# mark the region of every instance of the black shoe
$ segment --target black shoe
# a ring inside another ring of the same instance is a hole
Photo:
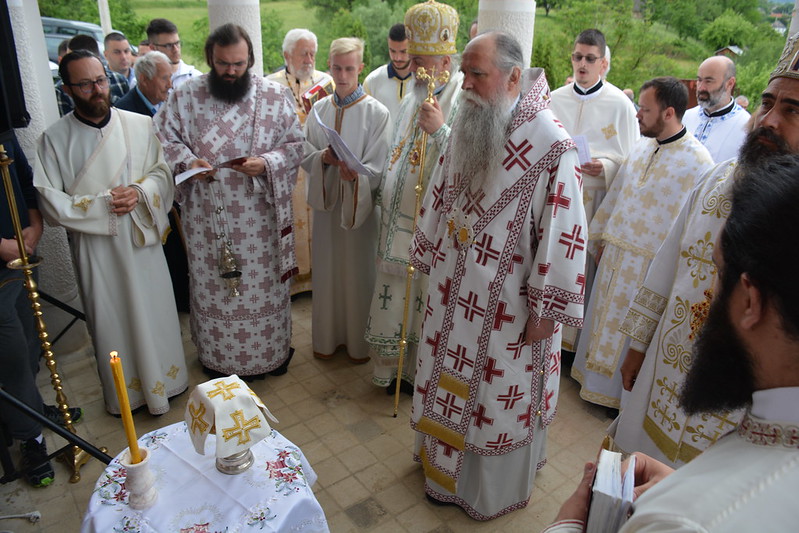
[[[213,369],[203,366],[202,369],[204,373],[212,379],[227,377],[229,376],[229,374],[223,373]]]
[[[43,415],[49,420],[55,424],[63,426],[65,425],[61,411],[54,405],[49,405],[45,404],[43,407]],[[71,417],[71,422],[74,424],[81,420],[83,413],[82,408],[78,407],[70,407],[68,411]]]
[[[290,347],[288,357],[285,362],[275,369],[267,373],[272,376],[280,376],[286,374],[290,362],[295,352],[294,348]]]
[[[402,378],[400,385],[400,391],[410,396],[413,396],[414,389],[412,384]],[[395,394],[397,382],[395,377],[389,384],[386,389],[386,394],[390,396]]]
[[[54,480],[54,471],[51,464],[47,458],[48,456],[45,442],[39,443],[34,439],[29,439],[21,443],[20,449],[22,456],[22,464],[23,476],[29,484],[35,487],[44,487],[51,484]]]
[[[439,500],[435,498],[429,494],[425,493],[426,498],[428,502],[436,506],[454,506],[458,507],[459,506],[455,503],[451,502],[446,502]]]

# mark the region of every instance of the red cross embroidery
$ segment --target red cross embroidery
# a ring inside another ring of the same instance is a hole
[[[471,322],[476,315],[482,317],[485,315],[485,309],[477,305],[478,299],[478,295],[471,290],[467,298],[459,297],[458,300],[458,305],[464,307],[464,318]]]
[[[547,412],[554,406],[552,405],[554,398],[555,394],[555,390],[550,390],[546,392],[545,401],[545,409]]]
[[[439,440],[438,443],[443,449],[443,454],[447,457],[452,457],[453,452],[457,452],[457,449],[450,445],[444,442]]]
[[[427,318],[433,314],[433,309],[431,305],[430,304],[430,297],[428,294],[424,319],[422,320],[427,320]]]
[[[473,193],[471,189],[467,189],[465,196],[464,214],[476,213],[478,216],[482,216],[485,212],[481,205],[481,201],[485,198],[485,191],[479,190],[477,194]]]
[[[508,410],[513,408],[516,402],[517,402],[523,398],[524,394],[517,389],[519,389],[518,385],[508,386],[508,391],[506,394],[498,395],[496,400],[505,404],[504,410]]]
[[[522,414],[517,417],[517,421],[523,422],[523,427],[529,428],[531,424],[533,415],[532,410],[532,405],[526,412]]]
[[[545,264],[539,263],[538,268],[538,274],[542,276],[546,276],[548,273],[551,266],[551,263],[547,263]]]
[[[438,283],[438,290],[442,294],[441,298],[441,302],[440,302],[443,307],[448,305],[450,295],[452,280],[451,278],[447,277],[445,283],[445,284]]]
[[[586,279],[584,274],[583,273],[579,273],[576,278],[575,284],[576,283],[580,288],[580,294],[582,295],[584,294],[585,286]]]
[[[567,259],[573,259],[577,250],[584,250],[585,241],[581,234],[582,230],[582,227],[578,225],[574,225],[571,234],[562,231],[558,242],[567,248],[566,255],[565,255]]]
[[[444,184],[443,182],[438,185],[432,188],[433,201],[432,206],[433,211],[437,211],[441,209],[443,205],[443,194]]]
[[[426,397],[428,393],[429,385],[429,380],[424,381],[424,388],[418,385],[416,385],[416,392],[422,396],[422,403],[426,402]]]
[[[492,425],[494,420],[493,418],[485,416],[485,406],[479,403],[477,410],[472,412],[472,416],[475,420],[473,421],[475,426],[482,429],[483,424]]]
[[[544,300],[544,309],[552,309],[560,311],[564,311],[568,305],[568,303],[562,296],[546,293],[543,298]]]
[[[582,190],[583,179],[582,178],[582,171],[580,167],[576,166],[574,168],[575,172],[575,176],[577,179],[580,190]]]
[[[498,260],[500,256],[500,251],[491,247],[494,239],[493,236],[483,233],[480,242],[475,242],[474,245],[477,254],[476,263],[482,266],[486,265],[488,259]]]
[[[506,143],[505,148],[508,155],[503,162],[503,166],[508,172],[515,165],[519,165],[522,171],[526,171],[530,164],[525,155],[534,147],[525,139],[517,146],[510,140]]]
[[[503,447],[507,446],[513,442],[513,439],[508,437],[508,433],[502,433],[498,435],[497,440],[487,442],[485,447],[492,449],[499,449]]]
[[[494,376],[503,377],[504,375],[504,369],[496,369],[496,359],[488,357],[488,361],[485,366],[483,370],[483,380],[490,384],[492,383]]]
[[[442,249],[443,239],[439,239],[436,244],[432,252],[431,265],[432,268],[435,268],[438,263],[445,260],[446,254]]]
[[[521,355],[522,350],[523,350],[525,345],[524,340],[524,332],[521,332],[518,339],[516,342],[507,344],[506,349],[513,353],[513,360],[518,359]]]
[[[550,375],[558,375],[560,372],[561,354],[560,350],[554,350],[550,355]]]
[[[442,415],[447,418],[451,418],[452,414],[460,415],[463,411],[462,407],[461,407],[456,404],[457,398],[454,394],[447,392],[445,398],[437,397],[436,400],[436,404],[442,408]]]
[[[501,330],[504,322],[513,323],[515,320],[515,315],[511,315],[505,313],[507,306],[506,302],[500,301],[498,304],[495,316],[494,317],[493,329],[497,330]]]
[[[558,182],[555,193],[550,193],[547,198],[547,205],[553,205],[553,218],[557,216],[558,208],[562,207],[567,210],[570,208],[571,198],[566,196],[563,194],[565,186],[564,182]]]
[[[522,264],[523,260],[523,256],[517,254],[513,254],[511,258],[511,261],[509,267],[509,273],[513,275],[514,265],[515,264]]]
[[[441,332],[437,331],[433,337],[427,337],[425,342],[432,347],[432,352],[434,355],[437,351],[441,338]]]
[[[449,349],[447,351],[447,356],[453,358],[453,363],[452,368],[458,372],[462,373],[465,366],[472,368],[474,367],[474,360],[467,358],[467,350],[465,346],[458,344],[455,350]]]

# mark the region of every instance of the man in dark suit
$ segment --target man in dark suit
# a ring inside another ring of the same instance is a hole
[[[137,85],[116,103],[114,107],[153,117],[163,101],[165,101],[172,86],[171,77],[171,65],[167,56],[160,52],[154,51],[146,54],[137,60],[134,69],[137,81]]]
[[[134,68],[137,81],[137,85],[115,104],[117,108],[153,117],[166,99],[172,86],[172,68],[168,57],[163,52],[153,51],[140,57],[136,62]],[[177,309],[181,312],[189,312],[189,297],[188,266],[185,248],[180,235],[180,226],[178,219],[180,215],[179,206],[175,203],[169,217],[171,230],[164,244],[164,252],[170,272]]]

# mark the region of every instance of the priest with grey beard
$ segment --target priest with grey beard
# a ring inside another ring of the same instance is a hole
[[[414,155],[420,147],[423,136],[427,134],[422,195],[431,173],[450,136],[450,126],[457,112],[463,77],[455,60],[455,33],[436,28],[432,33],[409,31],[408,49],[411,67],[415,77],[394,118],[395,122],[388,158],[376,200],[381,208],[377,260],[377,273],[365,338],[370,347],[370,356],[374,362],[373,383],[391,394],[395,393],[401,331],[403,320],[410,244],[416,205],[415,189],[421,169],[420,161]],[[401,380],[401,391],[412,395],[419,333],[427,290],[427,276],[415,276],[412,281],[408,314],[405,352]],[[431,9],[437,10],[440,16],[434,18],[445,27],[458,21],[456,10],[445,4],[427,3],[408,10],[406,26],[413,27],[425,21],[424,13]],[[437,81],[433,93],[434,103],[425,102],[428,92],[428,82],[416,75],[418,67],[437,77],[444,72],[449,74],[448,82]]]
[[[536,471],[546,463],[546,434],[556,409],[560,372],[560,332],[562,325],[582,326],[586,223],[581,197],[580,166],[573,141],[549,109],[549,89],[542,69],[524,69],[520,45],[509,35],[493,31],[474,38],[465,48],[461,69],[463,73],[462,100],[447,149],[433,173],[411,249],[411,264],[429,276],[429,290],[420,337],[411,425],[417,432],[415,457],[424,467],[426,496],[435,504],[457,504],[476,520],[488,520],[526,506],[532,492]]]

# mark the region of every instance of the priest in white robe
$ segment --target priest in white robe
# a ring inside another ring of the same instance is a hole
[[[253,378],[286,373],[291,356],[291,315],[288,281],[296,271],[292,225],[291,197],[302,150],[302,133],[289,95],[284,88],[250,72],[254,59],[250,38],[242,27],[226,23],[215,30],[206,41],[207,60],[212,69],[208,74],[192,79],[173,92],[155,119],[156,130],[164,145],[166,160],[176,175],[192,167],[209,169],[177,185],[178,199],[184,211],[182,223],[187,244],[190,273],[192,334],[202,366],[213,376],[236,374]]]
[[[427,188],[431,174],[449,139],[452,121],[456,115],[463,76],[455,64],[456,31],[446,34],[438,29],[428,32],[411,31],[412,40],[407,41],[414,69],[422,66],[428,75],[440,76],[444,71],[450,75],[446,82],[436,82],[434,92],[435,104],[424,103],[428,90],[428,81],[414,78],[411,93],[404,98],[397,115],[390,151],[378,193],[380,220],[376,278],[366,333],[374,364],[373,382],[393,394],[392,380],[396,378],[405,301],[409,252],[416,207],[416,188],[421,170],[419,155],[423,133],[428,133],[422,182],[422,198]],[[411,391],[415,373],[418,338],[427,292],[427,276],[419,273],[412,278],[402,376],[404,390]],[[457,28],[458,15],[454,8],[445,4],[428,2],[412,7],[406,14],[407,27],[416,28],[430,21],[429,11],[433,10],[439,15],[432,18],[444,26]]]
[[[638,120],[642,136],[622,166],[589,227],[589,251],[599,262],[583,328],[570,374],[581,384],[580,396],[587,401],[612,408],[619,408],[623,389],[619,367],[625,356],[627,336],[620,332],[619,328],[656,252],[665,239],[685,200],[700,178],[714,163],[705,147],[688,132],[681,122],[688,100],[688,91],[676,78],[656,78],[643,84],[640,90]]]
[[[316,34],[306,29],[296,28],[287,32],[284,38],[282,49],[286,67],[268,75],[265,79],[287,87],[292,94],[295,110],[300,122],[300,127],[304,127],[308,115],[306,106],[311,104],[303,97],[310,88],[317,86],[327,86],[331,92],[334,84],[330,75],[315,69],[315,62],[318,46]],[[312,226],[313,210],[307,202],[308,179],[307,172],[300,167],[298,171],[292,201],[294,224],[295,251],[297,264],[297,273],[291,278],[290,293],[294,295],[311,290],[311,280]]]
[[[633,514],[619,532],[707,532],[794,531],[799,520],[796,495],[799,490],[799,441],[797,437],[799,388],[799,286],[795,281],[795,270],[799,257],[794,230],[799,224],[799,160],[796,155],[764,158],[760,163],[740,165],[735,178],[728,218],[714,241],[712,257],[719,270],[713,302],[694,345],[689,372],[679,394],[680,405],[691,414],[746,410],[740,422],[697,458],[676,470],[643,454],[637,454],[635,469],[636,497]],[[576,491],[562,506],[555,523],[545,533],[584,531],[594,469],[590,462],[583,468],[584,476]],[[791,132],[786,138],[794,153],[799,146],[799,135]],[[789,107],[795,107],[797,90],[783,91]]]
[[[357,77],[362,70],[363,42],[355,38],[342,38],[331,42],[329,64],[336,86],[335,93],[316,103],[305,127],[305,156],[302,165],[309,175],[308,202],[314,210],[312,267],[313,273],[312,340],[314,356],[328,360],[342,345],[353,363],[366,363],[369,359],[369,349],[364,337],[375,278],[375,260],[377,241],[378,215],[373,201],[387,155],[390,126],[389,113],[381,103],[364,93]],[[348,167],[330,146],[330,142],[318,120],[317,115],[324,125],[335,130],[364,167],[360,173]]]
[[[634,105],[622,91],[602,78],[608,65],[607,48],[604,35],[597,29],[588,29],[578,34],[571,57],[574,82],[553,91],[551,109],[572,137],[582,136],[590,149],[591,160],[581,166],[582,174],[583,203],[589,224],[611,185],[620,167],[639,138],[639,132]],[[575,350],[579,333],[577,329],[565,327],[563,333],[563,349],[571,351]],[[586,294],[590,294],[595,270],[592,260],[586,266]]]
[[[411,264],[429,276],[429,289],[420,340],[411,425],[417,433],[415,459],[423,465],[426,495],[435,503],[454,503],[478,520],[488,520],[527,506],[538,469],[546,463],[546,434],[556,410],[560,377],[560,325],[582,325],[586,219],[580,199],[579,166],[574,144],[548,108],[550,94],[542,69],[524,70],[521,48],[512,36],[498,32],[480,34],[465,47],[461,69],[464,74],[462,100],[447,149],[432,176],[412,246]]]
[[[66,55],[60,66],[64,87],[75,103],[75,111],[63,117],[44,132],[39,140],[34,171],[34,184],[40,196],[39,206],[48,222],[67,229],[89,329],[92,335],[106,408],[110,414],[119,414],[120,410],[109,363],[109,352],[117,351],[122,361],[131,409],[146,406],[153,415],[169,411],[168,399],[186,390],[188,381],[179,324],[169,275],[161,244],[169,225],[167,216],[174,194],[174,185],[149,117],[110,108],[107,77],[99,59],[88,51],[77,51]]]
[[[754,118],[753,129],[740,149],[738,161],[732,160],[718,165],[709,172],[693,192],[656,257],[624,320],[621,330],[631,338],[629,351],[621,368],[624,385],[631,393],[625,408],[610,430],[618,447],[626,451],[640,450],[669,465],[676,466],[692,460],[710,445],[735,427],[742,417],[741,411],[688,414],[678,405],[676,395],[685,381],[698,331],[706,318],[718,272],[711,256],[714,250],[714,241],[730,212],[730,193],[738,166],[786,153],[799,154],[799,139],[795,123],[795,102],[799,100],[799,74],[794,68],[794,58],[799,49],[799,41],[795,35],[789,42],[762,96],[762,104]]]
[[[684,122],[686,127],[708,150],[716,163],[720,163],[736,157],[739,149],[746,137],[750,119],[750,114],[738,104],[732,94],[736,81],[736,68],[734,62],[726,56],[716,55],[704,60],[698,69],[696,93],[698,105],[686,111]]]

